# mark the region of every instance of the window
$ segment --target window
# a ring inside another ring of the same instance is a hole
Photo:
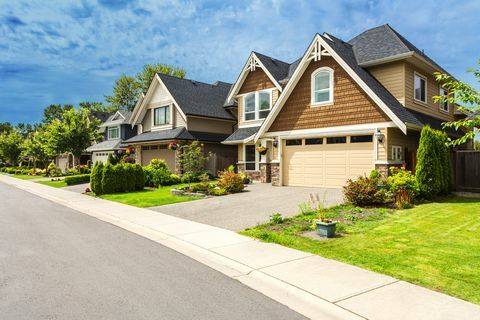
[[[257,166],[257,153],[255,149],[255,145],[245,145],[245,170],[248,171],[252,171],[256,170]]]
[[[401,146],[392,146],[392,160],[401,160],[403,159],[403,155],[402,148]]]
[[[414,75],[414,99],[421,102],[425,103],[427,102],[426,97],[426,78],[416,73]]]
[[[267,117],[270,111],[271,107],[271,91],[259,91],[261,92],[256,92],[248,94],[244,96],[244,106],[245,104],[244,119],[246,121],[263,119]]]
[[[333,102],[333,69],[323,67],[319,69],[312,74],[312,105],[317,105],[328,104]]]
[[[305,139],[305,145],[314,145],[323,144],[323,138],[312,138],[308,139]]]
[[[440,106],[440,110],[442,111],[449,112],[448,101],[449,100],[444,100],[446,101],[439,101]],[[439,95],[445,97],[445,99],[448,99],[448,91],[444,88],[440,88]]]
[[[119,134],[119,127],[110,127],[112,128],[108,128],[108,139],[119,139],[120,135]]]
[[[168,106],[161,106],[163,107],[155,108],[154,111],[154,118],[153,120],[154,126],[164,125],[170,123],[170,107]]]
[[[327,140],[327,144],[335,144],[346,143],[346,137],[328,137]]]
[[[302,140],[300,139],[289,139],[291,140],[286,140],[286,146],[293,146],[302,145]]]
[[[353,143],[357,143],[372,142],[373,140],[373,136],[371,135],[363,135],[359,136],[351,136],[350,138],[350,142]]]

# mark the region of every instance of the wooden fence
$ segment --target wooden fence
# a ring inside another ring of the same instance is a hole
[[[480,192],[480,151],[456,151],[453,156],[454,174],[455,188],[457,191],[474,192]]]

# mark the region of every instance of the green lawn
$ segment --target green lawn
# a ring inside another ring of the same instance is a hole
[[[9,176],[24,180],[29,180],[42,178],[45,176],[35,175],[27,175],[13,174]]]
[[[45,181],[35,181],[38,183],[49,186],[57,188],[61,188],[69,186],[65,183],[65,181],[64,180],[60,180],[52,181],[49,180]]]
[[[393,212],[375,212],[370,217],[367,209],[360,214],[347,207],[341,210],[337,207],[333,210],[350,211],[340,215],[346,222],[354,220],[356,215],[368,215],[365,219],[361,218],[356,222],[348,224],[342,223],[341,227],[347,233],[342,237],[326,240],[316,240],[302,236],[304,230],[312,230],[312,214],[301,215],[277,225],[267,224],[243,231],[243,234],[258,238],[264,241],[277,243],[355,265],[427,287],[480,305],[480,199],[455,198],[451,197],[440,203],[431,203],[421,204],[411,209]],[[330,209],[330,216],[338,215]]]
[[[171,194],[170,190],[176,186],[168,186],[155,189],[146,189],[141,191],[126,193],[113,194],[101,195],[100,197],[104,199],[118,202],[138,207],[147,207],[158,206],[200,199],[199,197],[185,196],[176,196]]]

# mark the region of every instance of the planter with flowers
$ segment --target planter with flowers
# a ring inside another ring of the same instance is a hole
[[[175,141],[171,142],[170,142],[168,146],[168,149],[173,150],[177,150],[178,146],[178,143]]]
[[[256,149],[259,154],[262,155],[266,155],[268,150],[269,149],[263,146],[258,146]]]

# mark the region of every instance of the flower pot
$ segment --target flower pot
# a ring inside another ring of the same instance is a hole
[[[331,238],[335,236],[335,234],[336,226],[337,222],[324,222],[318,221],[316,222],[317,230],[317,234],[322,237]]]

